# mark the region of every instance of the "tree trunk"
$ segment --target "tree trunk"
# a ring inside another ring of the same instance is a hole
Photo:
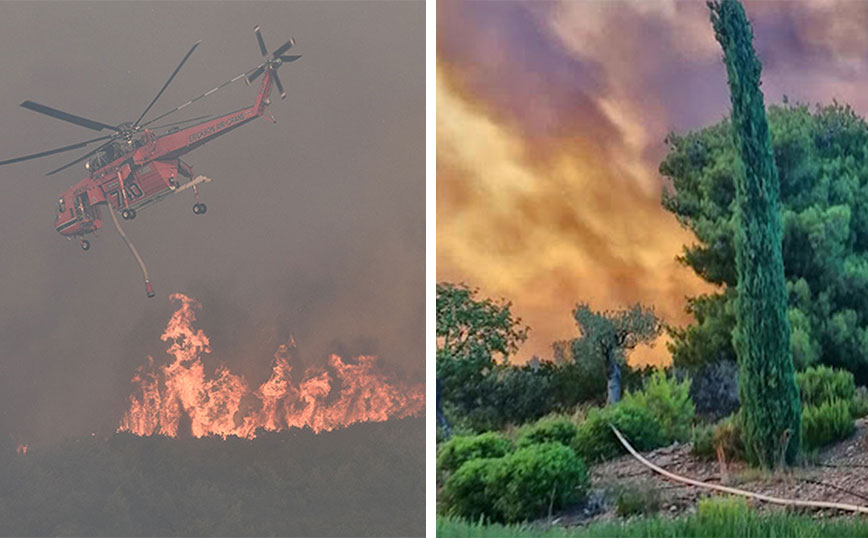
[[[621,398],[621,370],[620,363],[614,355],[611,353],[608,361],[609,365],[609,372],[607,388],[607,404],[611,405],[619,402]]]
[[[440,384],[440,380],[438,378],[436,381],[436,409],[437,417],[440,422],[444,432],[445,438],[448,440],[451,436],[451,429],[449,424],[441,408],[440,392],[441,392]]]

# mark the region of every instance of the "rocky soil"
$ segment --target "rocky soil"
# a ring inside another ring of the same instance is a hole
[[[805,464],[775,473],[757,471],[740,462],[728,462],[723,465],[716,460],[708,461],[691,456],[689,444],[676,444],[643,454],[648,460],[672,473],[704,482],[726,485],[753,492],[789,499],[816,500],[868,506],[868,424],[865,419],[858,419],[854,434],[847,440],[827,447]],[[629,454],[591,468],[591,489],[587,502],[557,515],[545,523],[570,526],[617,518],[618,498],[631,497],[635,506],[642,506],[645,513],[662,513],[674,516],[694,510],[699,498],[713,494],[710,490],[673,481],[649,469]],[[836,511],[811,510],[816,517],[836,516]]]

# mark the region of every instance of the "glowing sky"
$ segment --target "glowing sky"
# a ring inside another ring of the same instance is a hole
[[[683,132],[716,122],[728,113],[729,101],[721,51],[715,42],[704,2],[440,2],[437,17],[437,280],[462,281],[479,288],[484,296],[511,299],[515,311],[532,329],[517,358],[520,362],[534,355],[551,357],[551,341],[578,336],[570,310],[581,300],[599,309],[621,308],[637,301],[650,305],[670,324],[689,323],[684,297],[713,290],[674,259],[693,238],[659,203],[664,181],[656,170],[666,150],[663,140],[668,131]],[[848,102],[863,116],[868,107],[868,3],[815,2],[746,3],[764,68],[763,87],[767,104],[779,102],[785,93],[792,102]],[[664,345],[636,352],[638,362],[669,360]]]

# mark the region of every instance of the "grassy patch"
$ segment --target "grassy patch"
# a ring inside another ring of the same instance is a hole
[[[721,536],[795,538],[824,538],[833,536],[868,537],[868,521],[847,517],[841,517],[825,520],[818,520],[806,515],[795,515],[783,511],[759,512],[739,502],[726,502],[720,507],[713,507],[685,517],[673,519],[663,517],[639,518],[628,522],[600,523],[584,527],[564,528],[556,527],[544,529],[530,526],[506,526],[473,524],[453,519],[437,518],[437,536],[461,538],[580,538],[603,537],[664,537],[668,538],[695,537],[700,538]]]

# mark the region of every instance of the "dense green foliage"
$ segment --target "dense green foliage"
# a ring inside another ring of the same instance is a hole
[[[715,436],[715,426],[710,424],[701,424],[694,427],[691,436],[691,454],[696,457],[708,460],[714,459],[716,455],[716,447],[714,442]]]
[[[858,386],[851,402],[851,415],[855,418],[860,418],[868,415],[868,388],[862,386]]]
[[[504,462],[503,458],[482,458],[468,461],[464,464],[445,481],[439,501],[442,507],[442,511],[446,514],[475,521],[482,519],[494,521],[503,521],[495,504],[500,496],[498,488]]]
[[[714,459],[721,455],[727,460],[744,460],[745,455],[738,415],[731,415],[714,424],[704,424],[695,426],[691,439],[691,455],[708,460]]]
[[[7,536],[311,536],[319,535],[390,536],[422,535],[425,527],[424,511],[425,425],[423,419],[408,419],[377,423],[366,423],[318,435],[306,430],[262,434],[255,440],[209,438],[195,439],[142,438],[120,433],[105,439],[88,437],[50,446],[31,446],[25,456],[18,453],[0,440],[0,533]]]
[[[811,449],[816,449],[837,441],[844,440],[854,432],[854,423],[851,413],[851,406],[849,401],[835,398],[816,405],[805,405],[803,409],[802,421],[803,435],[803,441],[806,448]]]
[[[517,522],[544,516],[550,510],[556,510],[583,499],[590,483],[585,465],[573,450],[559,443],[542,443],[523,447],[501,458],[474,459],[465,463],[445,481],[441,497],[441,511],[447,514],[472,520],[486,519],[492,521]]]
[[[715,455],[719,449],[726,460],[744,460],[746,456],[746,452],[744,444],[740,414],[734,414],[718,422],[715,427],[714,434],[713,443]]]
[[[749,508],[742,510],[721,510],[719,514],[694,514],[675,519],[663,516],[630,519],[626,521],[594,523],[586,527],[559,527],[483,525],[455,519],[437,518],[437,536],[444,538],[679,538],[758,537],[793,538],[868,537],[868,522],[857,517],[839,517],[828,519],[817,519],[810,516],[793,514],[782,511],[762,512]]]
[[[707,420],[716,421],[737,411],[740,405],[738,394],[737,364],[733,361],[727,360],[721,360],[709,363],[692,370],[692,381],[690,389],[690,395],[695,407],[696,414]]]
[[[782,234],[779,197],[780,187],[760,85],[761,66],[752,45],[753,36],[743,8],[737,0],[724,0],[709,3],[715,35],[723,50],[728,77],[732,107],[733,134],[741,157],[742,168],[735,176],[735,252],[737,275],[736,326],[732,337],[740,368],[739,382],[744,443],[750,460],[764,467],[773,467],[779,463],[782,450],[788,463],[794,462],[798,452],[801,433],[801,409],[791,350],[791,330],[787,310],[787,293],[781,246]]]
[[[573,450],[558,443],[544,443],[524,447],[505,457],[498,481],[498,497],[495,505],[506,522],[515,522],[542,517],[553,511],[582,500],[586,495],[589,484],[589,479],[585,465]]]
[[[665,371],[659,370],[650,375],[642,391],[629,392],[622,402],[647,409],[654,417],[661,426],[663,435],[667,442],[676,441],[684,442],[688,440],[695,412],[693,403],[690,397],[690,380],[686,379],[680,382],[672,375],[667,375]]]
[[[646,488],[626,487],[618,491],[615,500],[615,513],[620,517],[626,517],[652,514],[660,510],[661,506],[661,501],[659,490],[653,487]]]
[[[466,462],[473,459],[488,458],[500,458],[513,450],[512,442],[501,434],[496,432],[486,432],[475,436],[455,436],[440,445],[437,450],[436,465],[438,472],[447,474],[454,472]]]
[[[542,418],[536,422],[522,427],[516,440],[516,446],[521,447],[548,442],[552,442],[559,443],[568,447],[572,447],[577,433],[578,427],[570,418],[562,415],[555,415]]]
[[[800,389],[803,405],[816,405],[835,400],[850,401],[855,397],[856,389],[852,373],[842,370],[835,369],[823,365],[809,368],[796,374],[797,382]]]
[[[437,287],[437,401],[440,424],[449,423],[458,431],[475,432],[500,429],[534,420],[551,413],[567,411],[584,402],[601,403],[606,397],[607,358],[586,345],[591,340],[554,342],[554,361],[533,360],[522,366],[511,365],[506,360],[526,338],[528,330],[512,315],[510,302],[478,297],[478,292],[462,284],[439,283]],[[648,324],[659,334],[659,323],[649,310],[635,307],[620,313],[604,313],[612,319],[601,318],[605,326],[620,331],[615,334],[619,360],[619,375],[623,376],[622,385],[627,388],[639,387],[649,369],[636,369],[621,364],[624,352],[643,338],[640,334]],[[594,330],[597,340],[610,333]]]
[[[490,407],[491,385],[497,386],[498,363],[496,356],[500,356],[502,363],[527,337],[528,328],[521,326],[520,319],[513,317],[508,302],[476,297],[477,291],[464,284],[437,283],[436,294],[436,334],[438,343],[436,357],[437,394],[438,412],[441,406],[455,409],[459,415],[464,416],[479,409]],[[487,386],[490,390],[479,390]],[[484,422],[485,416],[478,420]]]
[[[622,368],[626,361],[626,353],[642,343],[651,343],[662,333],[662,323],[651,308],[647,308],[638,303],[626,309],[618,311],[593,311],[587,303],[579,303],[574,310],[573,314],[581,334],[579,338],[572,341],[572,357],[594,357],[605,365],[608,380],[607,403],[616,403],[620,400],[622,389]]]
[[[818,361],[852,371],[860,384],[868,383],[868,362],[864,352],[868,338],[868,303],[861,300],[868,283],[868,125],[848,107],[836,104],[811,110],[806,106],[770,106],[768,120],[779,177],[783,228],[782,254],[789,297],[789,317],[792,327],[791,347],[796,365],[802,369]],[[698,322],[693,326],[673,331],[672,353],[676,365],[689,366],[722,359],[736,359],[730,336],[735,323],[734,308],[736,278],[734,248],[735,226],[733,204],[738,163],[729,119],[715,125],[683,136],[669,135],[670,152],[659,168],[672,182],[674,190],[664,195],[664,206],[695,234],[697,241],[680,259],[706,281],[727,286],[721,294],[691,298],[688,307]]]
[[[854,417],[859,416],[866,403],[858,397],[852,373],[822,365],[809,368],[797,374],[797,379],[803,402],[803,414],[802,418],[803,438],[806,447],[812,449],[820,448],[833,442],[842,440],[850,436],[854,430]]]
[[[585,421],[580,424],[574,442],[575,451],[588,463],[610,459],[625,453],[626,451],[608,425],[613,424],[637,451],[647,451],[664,445],[666,441],[660,425],[649,410],[631,403],[622,401],[618,404],[601,408],[594,408],[589,411]]]

